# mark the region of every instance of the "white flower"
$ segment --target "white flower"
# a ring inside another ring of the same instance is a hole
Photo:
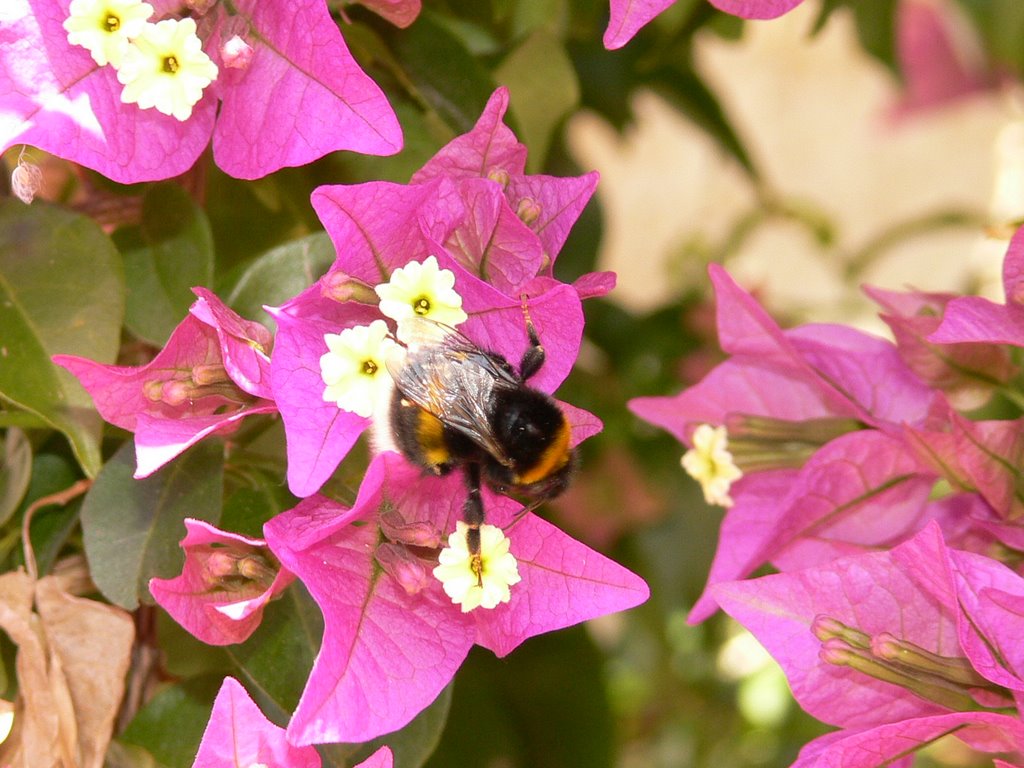
[[[120,100],[125,103],[135,103],[142,109],[155,108],[160,112],[185,122],[191,115],[193,106],[202,98],[203,90],[215,80],[218,74],[218,68],[202,49],[202,42],[196,34],[196,24],[190,17],[179,21],[170,19],[146,25],[142,32],[133,39],[118,70],[118,79],[124,86]]]
[[[407,341],[402,332],[402,321],[414,317],[424,317],[453,327],[465,321],[468,316],[462,309],[462,297],[454,290],[455,276],[450,270],[440,269],[435,256],[430,256],[421,263],[411,262],[393,271],[388,283],[377,285],[375,290],[380,299],[379,308],[384,315],[397,321],[399,326],[398,339]]]
[[[459,520],[454,531],[448,538],[448,546],[440,552],[438,566],[434,568],[433,575],[441,582],[445,592],[465,613],[479,607],[491,609],[510,600],[510,587],[521,580],[516,560],[509,550],[510,541],[499,527],[487,524],[480,526],[480,555],[474,555],[469,552],[467,541],[468,524]]]
[[[705,500],[708,504],[732,507],[733,501],[728,493],[732,483],[742,477],[742,471],[734,464],[732,455],[728,450],[727,432],[725,426],[713,427],[707,424],[702,424],[695,429],[692,435],[693,447],[683,455],[681,463],[686,472],[701,484]]]
[[[368,326],[358,326],[344,330],[339,334],[326,334],[324,338],[329,351],[320,357],[321,376],[326,386],[323,395],[325,401],[334,402],[341,408],[355,413],[363,417],[370,417],[378,406],[391,391],[391,381],[386,366],[386,359],[398,345],[390,338],[387,324],[381,320],[375,320]]]
[[[142,32],[147,20],[154,12],[153,6],[139,0],[72,0],[69,9],[69,16],[63,23],[69,43],[87,48],[96,64],[103,66],[109,64],[116,68],[120,66],[124,55],[129,46],[129,40]]]

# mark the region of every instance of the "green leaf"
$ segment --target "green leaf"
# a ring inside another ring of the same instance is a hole
[[[79,355],[106,363],[115,361],[124,311],[124,283],[120,257],[110,240],[92,220],[57,207],[37,203],[27,207],[12,198],[0,203],[0,399],[33,413],[67,436],[78,460],[87,474],[93,477],[101,466],[99,443],[103,423],[93,407],[92,400],[71,374],[52,364],[50,356],[61,353]]]
[[[3,440],[3,452],[0,456],[0,524],[4,523],[10,518],[27,492],[32,472],[32,448],[21,429],[12,428],[7,430]]]
[[[40,499],[65,490],[81,478],[78,468],[70,456],[61,456],[48,453],[40,453],[33,458],[30,482],[19,508],[16,526],[20,525],[27,508]],[[52,526],[55,520],[47,520],[42,528],[34,522],[30,533],[38,567],[41,574],[48,572],[56,552],[52,551],[51,545],[59,545],[56,539],[49,536],[55,529],[66,530],[62,525]],[[10,570],[25,565],[21,537],[15,540],[4,540],[0,547],[0,570]],[[35,513],[42,518],[48,518],[52,510],[56,518],[66,521],[70,514],[72,530],[80,507],[80,501],[68,505],[69,511],[52,508],[42,508]],[[57,537],[63,543],[65,537]]]
[[[75,499],[69,503],[62,505],[48,505],[37,509],[32,518],[29,535],[39,575],[47,574],[77,527],[81,505],[81,499]]]
[[[232,665],[223,647],[207,645],[196,638],[184,629],[161,608],[152,608],[156,615],[156,636],[159,637],[162,656],[162,667],[168,674],[176,678],[191,678],[206,674],[216,673],[222,675],[229,674]]]
[[[122,743],[143,748],[156,760],[160,768],[188,768],[192,766],[212,710],[212,704],[223,681],[223,675],[207,675],[167,687],[155,695],[138,713],[120,737]]]
[[[82,509],[82,519],[85,549],[94,582],[108,600],[128,610],[137,608],[141,599],[153,603],[148,590],[148,580],[153,577],[170,578],[180,573],[184,556],[177,543],[186,535],[183,520],[188,517],[216,523],[221,513],[223,489],[223,448],[217,440],[207,440],[197,445],[150,477],[138,480],[132,478],[135,465],[133,442],[126,442],[104,467],[86,497]]]
[[[515,39],[525,37],[535,30],[546,29],[553,33],[564,33],[568,25],[569,13],[568,0],[518,0],[514,7],[511,22],[512,34]]]
[[[256,538],[262,538],[263,524],[276,514],[295,505],[298,501],[289,494],[286,487],[280,482],[261,476],[258,484],[254,486],[245,486],[231,492],[225,501],[220,523],[221,529]]]
[[[521,140],[529,146],[528,171],[537,172],[543,167],[554,131],[571,111],[579,105],[580,89],[575,70],[561,42],[546,29],[538,29],[507,57],[495,72],[497,79],[508,86],[511,96],[511,110],[517,119]]]
[[[506,659],[498,659],[479,648],[473,650],[457,676],[448,727],[436,752],[427,764],[429,768],[453,765],[520,765],[543,768],[571,765],[605,768],[613,765],[613,725],[602,681],[601,657],[581,627],[574,628],[533,638]]]
[[[273,306],[280,305],[303,291],[324,274],[336,258],[336,252],[326,232],[319,232],[274,248],[261,255],[249,264],[227,288],[224,301],[245,318],[261,321],[269,327],[273,327],[273,322],[263,309],[264,305]]]
[[[193,286],[206,286],[212,284],[214,257],[212,233],[204,212],[180,186],[168,182],[150,187],[143,198],[142,219],[140,226],[118,230],[113,237],[123,255],[127,289],[126,326],[138,337],[156,346],[162,346],[187,312],[195,297],[190,290]]]
[[[857,27],[858,38],[864,50],[886,65],[892,71],[897,71],[896,54],[896,14],[899,0],[857,0],[849,4],[855,15]]]
[[[415,87],[418,96],[456,133],[467,133],[476,122],[494,88],[494,83],[490,76],[465,47],[461,41],[436,20],[429,11],[424,10],[413,25],[396,37],[396,54],[408,79]]]
[[[265,608],[263,619],[255,633],[243,643],[224,647],[228,654],[238,667],[241,679],[268,718],[280,724],[287,721],[296,707],[320,646],[323,630],[323,621],[318,607],[299,582],[295,583]]]

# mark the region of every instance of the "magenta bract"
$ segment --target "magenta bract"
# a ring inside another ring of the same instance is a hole
[[[503,656],[531,636],[636,605],[648,597],[647,586],[640,578],[574,540],[531,513],[510,525],[521,509],[514,501],[485,491],[488,522],[506,528],[522,580],[513,587],[511,601],[492,610],[480,609],[466,615],[448,598],[430,572],[436,563],[437,549],[423,548],[424,541],[439,541],[454,529],[466,494],[461,476],[427,477],[396,454],[383,453],[371,463],[352,509],[315,495],[265,525],[266,539],[283,564],[303,581],[324,612],[325,632],[322,647],[289,729],[289,737],[298,744],[363,741],[400,728],[435,699],[452,678],[474,642]],[[396,550],[405,553],[402,572],[395,570]],[[427,578],[408,577],[418,567]]]
[[[219,4],[198,22],[207,53],[221,71],[186,121],[120,102],[121,87],[112,67],[97,67],[86,49],[69,44],[62,23],[68,16],[69,0],[10,0],[2,13],[4,31],[0,41],[0,151],[22,142],[85,166],[121,183],[160,180],[188,171],[212,139],[215,162],[228,174],[241,178],[258,178],[281,168],[305,164],[337,149],[382,155],[397,152],[402,146],[401,129],[384,95],[355,62],[322,0],[237,0],[232,17]],[[245,68],[226,67],[219,50],[222,38],[237,26],[245,30],[253,53]]]
[[[164,347],[149,364],[137,367],[107,365],[71,355],[57,355],[52,359],[75,375],[92,397],[97,409],[104,420],[135,433],[137,466],[135,477],[146,477],[207,435],[232,432],[243,418],[251,415],[272,413],[278,410],[269,398],[271,337],[261,325],[243,320],[206,289],[196,288],[198,298],[187,317],[174,330]]]
[[[172,579],[151,579],[149,587],[154,599],[183,627],[200,640],[211,645],[226,645],[245,641],[259,625],[265,605],[288,586],[295,576],[274,565],[264,541],[220,530],[204,521],[185,519],[187,536],[180,542],[186,556],[182,574]]]

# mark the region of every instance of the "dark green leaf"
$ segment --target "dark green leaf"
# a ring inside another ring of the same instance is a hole
[[[263,179],[248,182],[232,178],[212,167],[209,172],[206,211],[213,233],[216,257],[216,275],[228,274],[253,258],[254,254],[263,253],[273,246],[295,236],[296,231],[310,231],[306,226],[316,221],[309,204],[309,196],[312,186],[303,178],[307,169],[285,169]]]
[[[221,513],[223,489],[223,448],[217,440],[207,440],[197,445],[150,477],[138,481],[132,477],[135,468],[134,445],[128,441],[106,464],[84,501],[82,515],[85,547],[93,579],[104,596],[112,602],[128,610],[134,610],[142,599],[151,604],[147,583],[151,577],[170,578],[180,573],[184,556],[178,544],[185,534],[183,519],[190,517],[216,523]]]
[[[162,651],[163,667],[167,673],[177,678],[190,678],[212,673],[223,675],[230,674],[232,665],[223,647],[211,646],[199,641],[178,624],[160,607],[147,609],[156,612],[157,631]]]
[[[43,497],[66,490],[81,477],[77,466],[71,458],[47,453],[40,453],[35,456],[32,463],[30,484],[19,508],[18,526],[28,507]],[[31,532],[32,541],[40,573],[48,572],[55,553],[48,544],[58,545],[58,538],[61,543],[65,537],[51,538],[49,534],[55,530],[63,530],[63,525],[53,526],[54,520],[46,520],[53,513],[53,517],[67,521],[66,515],[71,514],[71,526],[77,518],[80,502],[74,502],[69,513],[54,507],[40,509],[38,513],[45,521],[45,530],[34,523]],[[0,550],[0,561],[7,570],[25,565],[21,539],[9,541],[10,549]]]
[[[469,131],[477,120],[494,88],[493,80],[463,45],[461,41],[436,21],[429,11],[424,10],[412,26],[396,37],[396,55],[404,68],[405,75],[415,87],[418,95],[456,134]]]
[[[15,511],[28,489],[31,476],[32,462],[32,453],[31,446],[21,429],[11,428],[3,435],[2,452],[0,456],[0,524],[5,523]]]
[[[897,70],[896,53],[896,16],[899,0],[857,0],[849,3],[855,15],[858,38],[863,48],[893,71]]]
[[[212,283],[214,258],[212,234],[204,212],[179,185],[167,183],[150,187],[143,199],[142,223],[138,226],[119,230],[113,236],[123,255],[127,290],[126,325],[138,337],[156,346],[162,346],[185,315],[195,297],[190,289],[194,286],[207,286]]]
[[[528,170],[536,172],[543,168],[553,133],[563,120],[579,104],[580,90],[575,71],[562,43],[548,31],[541,29],[536,31],[507,57],[495,72],[497,79],[508,86],[511,96],[511,111],[515,114],[520,130],[520,139],[529,147]]]
[[[426,765],[430,766],[507,764],[545,768],[572,765],[600,768],[613,765],[612,721],[603,687],[600,656],[581,627],[533,638],[506,659],[499,660],[484,650],[475,648],[457,676],[450,717],[440,747]]]
[[[270,603],[265,610],[262,622],[254,634],[242,644],[225,647],[226,651],[239,668],[239,679],[243,681],[267,717],[279,724],[285,723],[295,709],[320,645],[323,631],[322,619],[319,608],[297,581],[278,599]]]
[[[247,265],[225,294],[225,301],[245,318],[256,320],[272,327],[273,323],[263,309],[264,305],[273,306],[280,305],[300,293],[326,272],[337,256],[329,237],[322,231],[282,245],[263,254]]]
[[[223,675],[207,675],[167,687],[154,696],[133,719],[119,739],[124,743],[143,748],[156,759],[160,768],[190,768],[193,764],[202,736],[210,717],[213,701],[223,681]]]
[[[41,576],[48,573],[70,537],[76,531],[81,507],[81,499],[76,499],[64,505],[51,505],[37,508],[33,515],[30,527],[30,538],[38,572]]]
[[[263,525],[270,518],[284,510],[293,507],[297,502],[280,482],[273,482],[268,479],[256,486],[246,486],[233,491],[226,499],[220,525],[221,529],[256,538],[261,538]]]
[[[92,220],[51,205],[35,203],[30,208],[11,198],[0,203],[0,398],[35,414],[68,437],[77,458],[88,475],[94,476],[101,464],[99,445],[102,422],[84,389],[71,374],[50,363],[51,356],[60,353],[80,355],[102,362],[113,362],[117,353],[124,310],[124,283],[120,257],[110,240]]]

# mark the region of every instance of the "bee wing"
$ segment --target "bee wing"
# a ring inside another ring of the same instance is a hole
[[[388,369],[401,395],[437,418],[444,424],[464,434],[502,463],[508,464],[508,460],[494,434],[489,417],[488,406],[496,389],[515,388],[520,385],[511,370],[503,366],[501,360],[479,348],[464,335],[449,326],[417,317],[415,322],[403,321],[401,336],[408,346],[403,359],[391,358],[387,361]]]

